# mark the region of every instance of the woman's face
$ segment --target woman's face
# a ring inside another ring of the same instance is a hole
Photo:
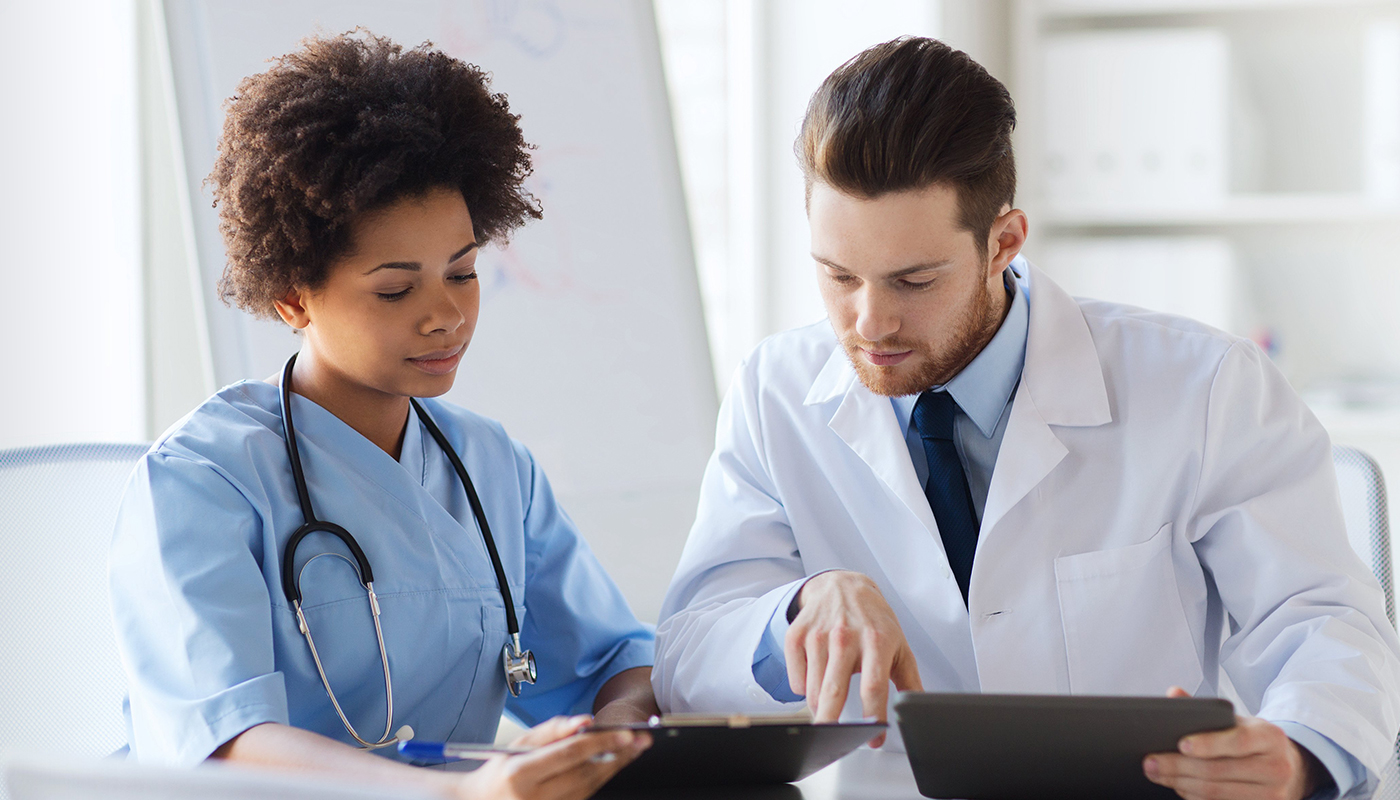
[[[278,306],[279,314],[305,335],[304,355],[336,382],[400,397],[433,397],[447,392],[453,384],[458,364],[471,339],[478,316],[480,296],[475,264],[479,252],[470,214],[459,191],[436,189],[366,214],[351,223],[351,251],[332,264],[322,288],[298,291]]]

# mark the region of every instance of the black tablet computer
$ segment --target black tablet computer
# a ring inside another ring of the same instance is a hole
[[[920,794],[928,797],[991,800],[1115,797],[1176,799],[1176,792],[1151,782],[1143,775],[1142,762],[1146,754],[1177,751],[1179,738],[1194,733],[1225,729],[1235,725],[1232,703],[1222,699],[921,693],[905,692],[896,697],[894,710]]]
[[[654,744],[605,785],[607,790],[677,788],[781,784],[800,780],[828,765],[880,734],[888,726],[879,722],[812,724],[809,717],[735,715],[674,715],[628,726],[609,726],[600,729],[630,728],[649,732]]]

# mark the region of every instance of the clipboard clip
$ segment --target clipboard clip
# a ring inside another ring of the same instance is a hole
[[[746,728],[757,726],[776,726],[809,725],[814,721],[810,710],[804,709],[798,713],[770,714],[745,714],[741,713],[723,714],[693,713],[679,713],[651,716],[647,723],[649,728],[685,727],[711,727],[722,726],[733,729]]]

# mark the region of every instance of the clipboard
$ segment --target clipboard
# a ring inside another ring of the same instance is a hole
[[[888,725],[882,722],[812,723],[809,715],[714,715],[680,714],[654,717],[646,723],[618,726],[599,726],[593,730],[629,729],[649,732],[654,744],[604,785],[606,790],[647,790],[749,785],[772,785],[796,782],[836,761],[884,731]]]
[[[1190,734],[1230,728],[1235,724],[1234,708],[1228,700],[1195,698],[964,694],[902,692],[896,698],[893,708],[920,794],[929,797],[987,800],[1034,797],[1048,800],[1099,797],[1125,797],[1169,800],[1179,797],[1173,790],[1150,782],[1142,772],[1143,757],[1154,752],[1176,752],[1179,739]]]

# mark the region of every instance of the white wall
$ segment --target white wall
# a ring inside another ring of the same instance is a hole
[[[698,3],[693,0],[655,0],[678,136],[717,381],[723,391],[736,365],[762,337],[824,317],[813,274],[801,176],[792,149],[808,99],[831,70],[867,47],[905,34],[938,36],[944,3],[939,0],[732,0]],[[980,20],[979,14],[967,13],[957,19]]]
[[[140,262],[134,3],[130,0],[49,0],[0,3],[0,29],[11,34],[0,52],[0,107],[5,109],[0,142],[0,338],[0,447],[78,440],[139,440],[146,436]]]

